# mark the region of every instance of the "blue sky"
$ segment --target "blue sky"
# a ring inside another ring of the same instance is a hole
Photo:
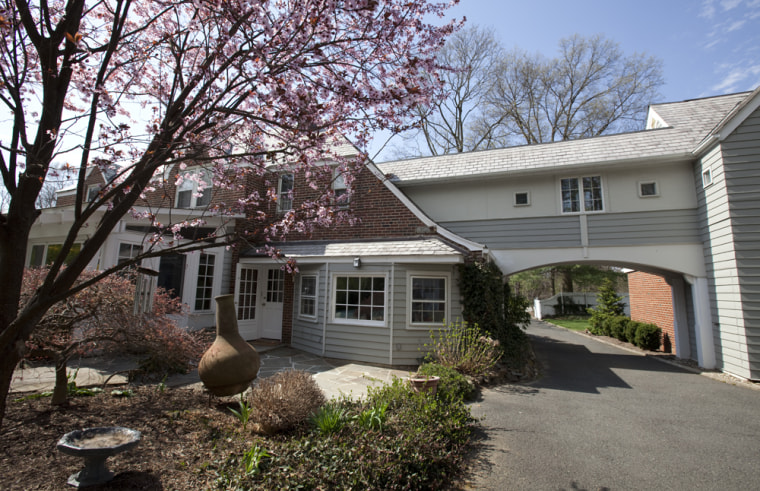
[[[493,28],[502,44],[507,50],[517,47],[531,53],[537,52],[549,57],[557,55],[558,40],[576,33],[586,36],[601,34],[618,43],[625,54],[644,53],[658,57],[663,61],[665,84],[660,90],[662,97],[654,102],[669,102],[751,90],[760,85],[760,0],[532,0],[524,1],[502,0],[460,0],[460,4],[448,11],[455,18],[467,17],[467,23]]]
[[[468,24],[492,27],[505,48],[519,47],[529,52],[539,52],[547,56],[555,56],[559,39],[577,33],[588,36],[600,33],[619,43],[624,53],[644,52],[663,60],[666,85],[661,90],[664,99],[652,102],[674,101],[751,90],[760,85],[760,0],[564,0],[507,1],[503,0],[461,0],[460,4],[449,11],[455,17],[466,16]]]

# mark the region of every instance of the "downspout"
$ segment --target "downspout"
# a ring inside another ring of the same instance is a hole
[[[328,312],[330,307],[330,290],[329,261],[326,264],[326,281],[325,279],[326,289],[325,300],[323,314],[323,321],[322,344],[322,349],[321,356],[325,357],[326,347],[326,329],[328,316]]]
[[[389,338],[389,365],[392,366],[393,364],[393,341],[394,321],[393,323],[394,315],[394,293],[395,271],[395,262],[391,262],[391,273],[389,293],[389,331],[390,329]]]

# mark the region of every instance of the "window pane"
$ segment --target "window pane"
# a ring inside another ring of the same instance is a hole
[[[200,256],[196,291],[195,310],[209,310],[211,305],[215,256],[210,254],[201,254]]]
[[[190,208],[192,195],[191,189],[186,191],[182,191],[178,192],[177,197],[177,201],[176,208]]]
[[[334,310],[334,319],[348,319],[380,322],[384,321],[385,293],[384,288],[385,284],[384,277],[366,277],[350,276],[348,277],[336,277],[336,284]]]
[[[444,322],[446,313],[446,278],[435,278],[413,277],[412,282],[411,322],[422,324],[439,324]]]
[[[561,179],[562,205],[562,210],[564,213],[573,212],[579,212],[580,210],[579,183],[577,178]]]
[[[44,245],[33,245],[31,251],[30,263],[29,266],[32,267],[41,267],[43,264]]]
[[[602,202],[601,176],[595,176],[593,177],[584,177],[583,180],[584,204],[584,211],[600,211],[603,209]]]

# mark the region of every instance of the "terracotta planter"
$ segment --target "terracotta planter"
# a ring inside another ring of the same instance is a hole
[[[198,369],[199,375],[206,388],[213,394],[217,396],[228,396],[244,392],[257,376],[260,366],[260,359],[256,350],[243,339],[239,334],[234,303],[234,295],[229,294],[216,297],[216,338],[210,348],[203,354]]]
[[[441,377],[435,376],[421,376],[415,375],[410,377],[409,381],[412,388],[415,392],[429,392],[434,396],[437,392],[437,387]]]

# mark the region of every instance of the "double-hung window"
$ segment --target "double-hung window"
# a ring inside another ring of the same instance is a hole
[[[292,197],[294,186],[294,174],[281,174],[278,181],[277,205],[277,209],[279,212],[283,212],[291,210],[293,206],[293,201]]]
[[[117,261],[118,264],[128,261],[136,257],[142,253],[142,247],[141,245],[126,243],[120,243]]]
[[[339,169],[335,169],[332,183],[332,187],[334,194],[334,200],[335,204],[341,207],[348,207],[350,199],[347,186],[345,180],[345,176]]]
[[[336,275],[334,279],[333,310],[333,322],[340,323],[357,324],[375,326],[385,326],[386,300],[386,277],[382,275]]]
[[[442,325],[446,320],[448,313],[448,276],[418,274],[411,274],[408,281],[410,302],[409,309],[409,320],[411,326],[421,326]]]
[[[212,254],[200,253],[199,264],[197,278],[195,302],[195,311],[207,311],[211,309],[211,303],[213,296],[213,286],[215,262],[216,256]]]
[[[299,306],[299,316],[305,318],[313,320],[317,318],[317,313],[316,309],[317,303],[317,289],[318,279],[316,275],[301,275]]]
[[[596,212],[603,211],[603,200],[602,181],[601,176],[591,176],[587,177],[574,177],[561,179],[562,213],[571,213]]]
[[[190,171],[184,176],[182,181],[177,187],[176,208],[204,208],[210,204],[212,195],[212,187],[210,175],[208,171],[202,169],[200,170]]]

